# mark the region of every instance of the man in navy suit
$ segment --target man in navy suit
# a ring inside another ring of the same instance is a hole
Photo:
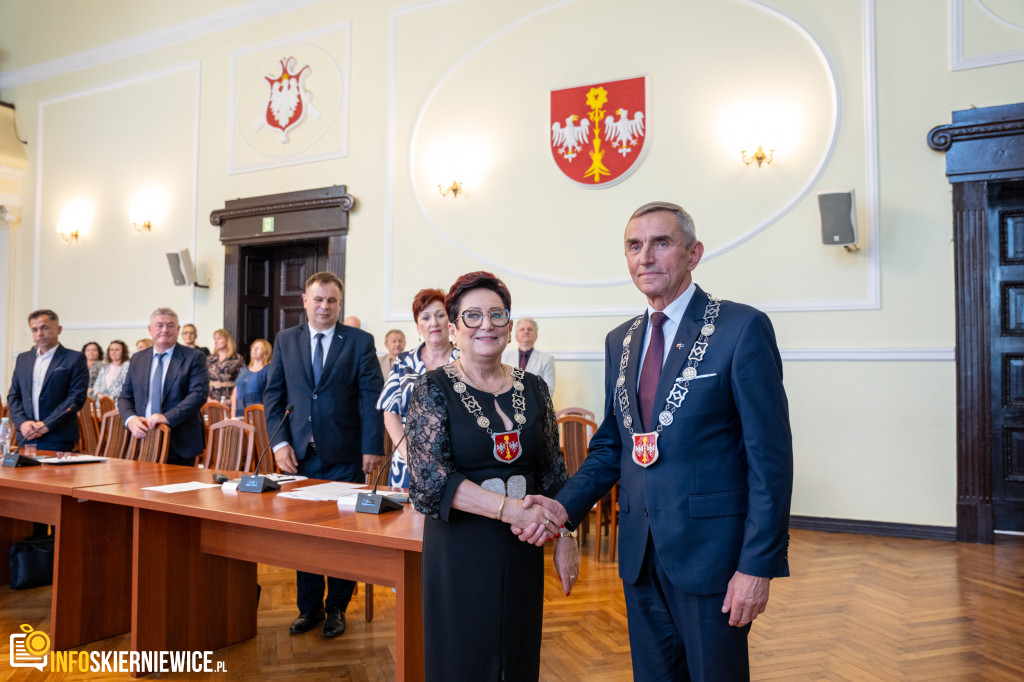
[[[208,397],[209,387],[206,356],[198,350],[192,349],[177,343],[180,328],[177,314],[171,308],[158,308],[151,314],[148,329],[154,345],[138,352],[131,359],[128,374],[118,401],[118,410],[126,426],[135,438],[144,438],[149,429],[160,423],[170,426],[170,442],[167,463],[186,466],[194,466],[196,456],[204,451],[204,436],[201,409]]]
[[[690,280],[703,252],[690,216],[676,204],[655,202],[636,209],[625,230],[625,253],[632,280],[648,300],[648,311],[614,329],[606,338],[605,419],[591,441],[589,457],[553,500],[537,499],[552,514],[547,530],[555,533],[557,522],[574,526],[586,516],[593,503],[620,480],[619,573],[624,583],[634,674],[636,680],[749,680],[747,637],[751,621],[766,609],[770,579],[788,575],[788,528],[792,481],[792,443],[781,361],[772,327],[766,315],[748,306],[711,297]],[[539,541],[544,530],[531,526],[521,537]]]
[[[383,420],[375,405],[384,386],[371,334],[339,323],[344,284],[331,272],[318,272],[307,279],[303,301],[308,323],[281,331],[277,336],[264,398],[269,433],[281,425],[272,447],[280,470],[319,479],[361,483],[383,463]],[[324,619],[324,637],[337,637],[345,631],[345,612],[355,586],[353,581],[327,577],[327,595],[324,599],[324,576],[298,571],[297,576],[297,599],[300,616],[291,624],[291,635],[307,632]],[[285,420],[286,405],[295,407],[290,419]]]
[[[57,314],[50,310],[36,310],[29,315],[28,322],[36,348],[20,354],[17,358],[8,398],[11,419],[18,432],[18,442],[32,441],[42,450],[71,451],[79,436],[77,413],[85,403],[89,386],[89,374],[86,360],[81,353],[59,345],[59,335],[62,331]]]

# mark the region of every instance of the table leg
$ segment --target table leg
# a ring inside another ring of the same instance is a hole
[[[396,583],[396,681],[421,681],[425,679],[422,607],[421,558],[420,552],[402,552]]]

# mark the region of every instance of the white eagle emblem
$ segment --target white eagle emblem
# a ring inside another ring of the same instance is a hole
[[[614,115],[607,116],[604,121],[605,138],[619,153],[625,156],[632,151],[638,139],[644,135],[644,113],[637,110],[632,119],[628,118],[628,110],[619,108],[617,112],[620,118],[616,121]]]
[[[564,158],[571,162],[579,152],[583,144],[587,144],[589,140],[589,131],[590,121],[586,118],[581,120],[575,115],[568,115],[565,120],[565,128],[558,122],[552,123],[552,144]],[[579,120],[579,124],[574,123]]]

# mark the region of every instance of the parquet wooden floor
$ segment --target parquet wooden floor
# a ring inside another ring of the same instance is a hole
[[[752,675],[755,680],[891,682],[897,680],[1024,680],[1024,539],[1001,537],[995,546],[793,531],[790,553],[794,578],[773,581],[769,611],[755,622],[750,639]],[[294,573],[261,565],[259,578],[263,587],[257,638],[216,652],[213,660],[226,662],[228,673],[207,675],[162,675],[160,679],[191,680],[301,680],[382,681],[394,678],[394,597],[389,589],[375,588],[375,618],[370,624],[363,620],[363,585],[348,610],[348,633],[334,641],[324,640],[317,630],[294,638],[286,631],[295,614]],[[543,681],[607,682],[631,679],[625,610],[616,564],[595,564],[584,551],[581,581],[567,600],[551,572],[547,586],[542,661]],[[9,668],[9,638],[23,622],[45,631],[49,624],[50,587],[16,593],[0,587],[0,679],[25,680],[127,679],[127,676],[45,675],[35,670]],[[88,650],[111,651],[128,649],[127,634],[89,645]]]

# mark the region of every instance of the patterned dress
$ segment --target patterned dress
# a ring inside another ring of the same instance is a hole
[[[553,496],[567,480],[566,466],[560,451],[554,411],[546,385],[532,373],[523,378],[526,422],[520,432],[521,455],[512,462],[503,462],[494,455],[494,441],[464,406],[442,367],[427,373],[417,381],[411,397],[406,425],[409,441],[410,497],[415,509],[425,514],[422,563],[423,614],[426,680],[435,681],[538,680],[543,617],[544,549],[518,540],[507,524],[492,518],[466,513],[451,507],[456,489],[465,479],[491,489],[496,478],[504,483],[516,475],[525,479],[525,494],[538,493]],[[492,424],[502,424],[492,394],[468,388]],[[506,416],[514,415],[511,389],[496,398]]]
[[[207,365],[210,383],[209,400],[220,402],[229,402],[235,381],[241,369],[245,366],[245,362],[241,355],[235,355],[220,362],[218,354],[214,353],[207,357]]]
[[[414,349],[399,354],[385,379],[384,387],[376,406],[379,411],[401,414],[404,425],[414,384],[419,377],[426,372],[426,366],[421,356],[425,345],[422,343]],[[409,476],[405,457],[396,449],[389,474],[389,485],[395,487],[409,488]],[[454,348],[448,362],[454,362],[458,356]]]

